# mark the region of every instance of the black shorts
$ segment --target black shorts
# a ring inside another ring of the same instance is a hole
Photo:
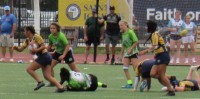
[[[94,45],[94,46],[98,46],[100,43],[100,36],[99,38],[98,36],[96,41],[94,37],[88,37],[88,41],[84,42],[87,44],[85,45],[91,46],[92,42]]]
[[[70,63],[74,62],[74,58],[72,54],[72,51],[70,49],[64,58],[65,63],[70,64]],[[52,56],[54,60],[58,60],[56,61],[61,62],[61,60],[59,60],[59,58],[62,54],[55,52]]]
[[[85,91],[95,91],[97,89],[98,85],[98,80],[96,76],[92,74],[89,74],[91,78],[91,83],[90,88],[89,88]]]
[[[52,56],[47,52],[45,53],[40,54],[36,60],[35,61],[39,64],[45,67],[49,65],[51,65],[52,60]]]
[[[134,58],[138,58],[138,53],[134,54],[130,56],[124,56],[124,58],[129,58],[130,59]]]

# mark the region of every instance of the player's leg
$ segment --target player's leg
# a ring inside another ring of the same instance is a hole
[[[200,84],[200,77],[198,72],[196,68],[194,71],[193,69],[194,78],[198,83],[199,86]]]
[[[90,45],[86,45],[85,52],[85,59],[84,64],[87,64],[87,60],[89,55]]]
[[[150,72],[150,76],[156,79],[160,78],[159,77],[158,72],[158,66],[154,65],[151,70]]]
[[[166,65],[165,64],[161,64],[159,65],[158,66],[158,72],[159,70],[158,75],[159,73],[160,78],[164,85],[166,85],[166,86],[169,91],[167,94],[167,95],[172,96],[174,96],[175,95],[174,90],[173,90],[169,81],[167,78],[166,74],[165,76],[166,70]]]
[[[192,61],[194,64],[196,62],[195,55],[196,55],[195,52],[195,43],[193,39],[192,42],[190,44],[191,51]],[[194,40],[194,35],[193,38]]]
[[[188,57],[188,42],[187,35],[186,37],[182,37],[182,42],[184,46],[184,53],[185,59],[185,63],[188,63],[189,62]]]
[[[110,38],[111,40],[110,35],[106,34],[105,35],[105,40],[106,54],[106,60],[103,62],[107,63],[110,59],[109,54],[110,50],[109,52],[110,48]]]
[[[176,41],[172,39],[170,39],[170,54],[171,58],[170,63],[173,63],[175,58],[174,59],[175,55],[174,57],[175,51],[175,47]]]
[[[2,58],[0,60],[1,62],[5,61],[6,49],[7,42],[6,44],[7,40],[4,38],[6,38],[4,34],[2,34],[1,37],[2,44],[1,42],[2,46],[1,47]]]
[[[74,58],[71,50],[69,51],[68,52],[64,58],[64,62],[65,60],[66,64],[68,64],[68,65],[72,71],[79,72],[81,71],[77,68],[77,67],[74,62]]]
[[[130,73],[128,69],[130,64],[130,59],[128,58],[124,58],[124,64],[123,69],[127,80],[127,84],[121,87],[124,88],[132,88],[132,86],[133,82],[132,82]]]
[[[51,71],[51,67],[49,66],[42,66],[42,70],[43,72],[44,78],[50,82],[51,83],[55,85],[58,89],[57,88],[56,92],[64,92],[65,90],[63,86],[53,77],[52,78]]]
[[[14,41],[14,37],[12,38],[10,38],[10,35],[7,35],[7,40],[8,44],[7,42],[8,46],[10,55],[10,62],[14,62],[13,55],[13,51]]]
[[[111,37],[112,51],[112,56],[111,63],[112,65],[115,61],[116,47],[117,44],[120,38],[120,36],[116,35],[117,36],[113,36]]]
[[[180,56],[181,50],[180,46],[181,48],[181,43],[182,43],[180,39],[178,40],[176,40],[176,48],[177,46],[176,50],[177,48],[176,52],[177,60],[176,58],[176,63],[180,63],[180,58],[179,60]]]
[[[42,80],[41,80],[39,76],[35,71],[41,67],[42,66],[35,61],[33,61],[27,68],[26,70],[28,74],[29,72],[29,76],[30,74],[38,83],[35,89],[33,90],[38,90],[39,89],[45,85]]]

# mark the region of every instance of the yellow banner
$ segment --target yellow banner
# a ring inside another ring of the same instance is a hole
[[[96,0],[59,0],[58,10],[59,20],[58,20],[60,25],[63,26],[84,26],[85,22],[86,19],[92,15],[92,9],[95,8],[96,2]],[[106,14],[106,9],[107,0],[99,0],[99,16],[101,17]],[[110,5],[115,6],[116,9],[115,12],[118,13],[117,4],[116,0],[110,0]]]

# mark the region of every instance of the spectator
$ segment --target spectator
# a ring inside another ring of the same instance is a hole
[[[168,30],[171,32],[170,37],[170,49],[171,59],[170,63],[173,63],[174,61],[175,49],[175,47],[177,52],[176,53],[177,60],[176,58],[176,63],[180,63],[179,59],[180,55],[181,37],[182,38],[180,35],[180,33],[185,27],[184,22],[181,18],[181,11],[177,10],[176,10],[175,14],[175,18],[170,20],[168,24]]]
[[[92,9],[92,16],[87,19],[85,23],[84,32],[84,39],[86,44],[85,55],[85,59],[84,64],[88,63],[87,62],[87,59],[89,55],[89,52],[91,44],[93,43],[94,47],[99,45],[101,40],[103,40],[104,36],[104,26],[103,22],[101,18],[97,16],[96,9]],[[96,22],[96,18],[98,18],[98,24],[96,29],[98,30],[96,32],[95,30]]]
[[[182,42],[184,46],[185,63],[188,63],[189,62],[188,55],[189,50],[188,52],[189,47],[187,46],[190,46],[190,49],[192,58],[191,58],[193,63],[196,62],[195,55],[195,38],[197,25],[196,27],[195,23],[190,21],[191,17],[190,15],[186,15],[185,20],[185,28],[186,28],[188,32],[186,36],[182,37]]]
[[[119,24],[118,24],[121,19],[120,16],[118,16],[115,12],[115,8],[114,6],[110,6],[110,14],[107,15],[102,18],[107,22],[106,27],[105,41],[106,47],[106,54],[107,56],[105,62],[106,63],[111,59],[109,58],[110,42],[112,45],[112,56],[111,63],[112,65],[115,61],[116,46],[120,38],[120,33]]]
[[[0,21],[0,33],[2,42],[1,47],[2,45],[2,56],[3,56],[0,60],[1,62],[5,61],[6,51],[6,47],[10,48],[9,49],[10,57],[10,62],[13,62],[14,61],[13,56],[13,51],[12,47],[14,46],[14,35],[16,28],[16,17],[12,14],[10,12],[10,7],[8,6],[6,6],[4,7],[5,15],[3,15]]]

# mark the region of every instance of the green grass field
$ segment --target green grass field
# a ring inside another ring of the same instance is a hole
[[[34,86],[35,88],[36,83],[25,71],[26,67],[30,64],[10,63],[0,63],[0,99],[159,99],[164,98],[170,99],[168,98],[177,99],[199,99],[200,95],[199,91],[193,92],[176,92],[176,96],[172,97],[166,96],[162,96],[167,93],[165,92],[161,92],[161,88],[162,86],[156,81],[158,80],[153,79],[152,83],[152,87],[150,92],[131,92],[130,89],[125,89],[119,88],[123,85],[127,83],[126,82],[124,74],[122,70],[122,66],[118,65],[117,66],[111,65],[78,65],[82,72],[95,74],[98,77],[99,81],[104,82],[108,85],[108,88],[99,88],[94,92],[74,92],[54,93],[54,92],[56,88],[54,87],[44,87],[37,91],[33,91]],[[178,79],[184,79],[187,74],[189,67],[175,67],[169,66],[167,72],[168,74],[172,75],[176,75]],[[63,64],[59,64],[55,69],[55,74],[57,79],[59,80],[59,68],[65,66],[63,67],[68,67],[67,65]],[[37,70],[40,75],[42,79],[44,79],[41,73],[41,70]],[[132,78],[134,78],[134,73],[130,67],[130,70],[132,74]],[[48,82],[44,80],[47,85]]]

